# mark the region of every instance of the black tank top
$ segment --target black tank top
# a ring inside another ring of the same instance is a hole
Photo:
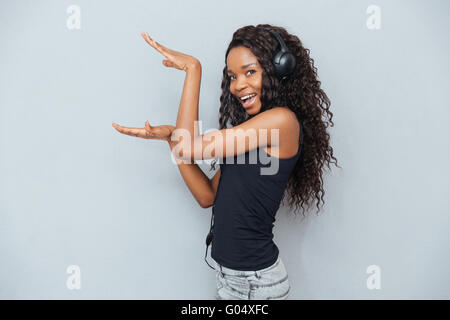
[[[214,216],[213,237],[211,252],[211,256],[216,262],[225,267],[237,270],[248,271],[256,271],[270,266],[276,262],[279,252],[278,248],[273,241],[273,234],[272,230],[276,215],[290,175],[301,153],[301,143],[295,156],[288,158],[279,158],[269,155],[262,146],[240,155],[219,159],[221,173],[214,203],[212,208]],[[262,174],[261,169],[270,170]]]

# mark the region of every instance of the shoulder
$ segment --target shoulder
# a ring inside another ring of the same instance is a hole
[[[287,129],[291,130],[299,127],[298,121],[296,115],[293,111],[286,107],[274,107],[274,108],[261,112],[254,116],[250,119],[232,128],[233,129],[283,129]]]
[[[259,147],[273,146],[280,145],[280,140],[286,141],[285,145],[290,145],[295,133],[299,126],[295,113],[286,107],[276,107],[257,114],[251,118],[236,126],[229,128],[218,130],[201,135],[201,142],[197,143],[194,140],[194,147],[190,148],[191,154],[189,155],[190,159],[198,159],[221,158],[242,154]],[[206,149],[206,153],[202,152]],[[234,140],[237,139],[237,144]]]
[[[287,107],[281,106],[279,107],[275,107],[269,110],[265,111],[266,112],[271,112],[267,114],[267,115],[271,117],[275,117],[276,118],[276,122],[280,124],[281,127],[295,129],[295,128],[299,129],[299,122],[297,118],[297,115],[290,109]]]
[[[272,110],[278,114],[282,116],[294,118],[296,118],[296,114],[289,108],[285,106],[278,106],[280,107],[275,107],[269,110],[266,111],[268,111]]]

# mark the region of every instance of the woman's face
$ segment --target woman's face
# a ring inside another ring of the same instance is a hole
[[[227,70],[230,83],[230,92],[240,101],[242,106],[250,116],[259,113],[261,106],[260,95],[261,97],[262,75],[263,70],[258,62],[257,58],[251,51],[251,50],[243,46],[238,46],[231,49],[227,57]],[[249,95],[256,95],[245,100],[244,102],[241,98]]]

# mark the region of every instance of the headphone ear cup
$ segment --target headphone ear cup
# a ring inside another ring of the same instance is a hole
[[[273,59],[273,64],[277,75],[280,79],[284,79],[289,75],[294,72],[296,64],[296,60],[294,55],[290,52],[284,52],[281,51],[277,52]]]

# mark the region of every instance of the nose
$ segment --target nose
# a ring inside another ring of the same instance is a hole
[[[247,83],[245,77],[237,77],[236,82],[236,87],[235,87],[238,92],[239,92],[246,88],[247,87]]]

